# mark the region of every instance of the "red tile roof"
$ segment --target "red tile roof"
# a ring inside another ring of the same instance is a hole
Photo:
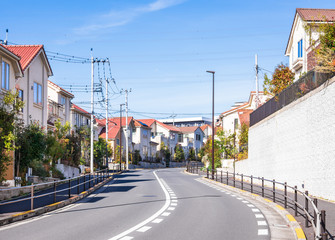
[[[335,21],[335,9],[320,9],[302,8],[297,8],[296,10],[297,12],[301,17],[304,21],[325,21],[323,20],[331,21]]]
[[[190,127],[179,127],[178,129],[183,133],[193,133],[200,127],[196,126],[192,126]]]
[[[157,120],[153,119],[140,119],[137,121],[140,121],[145,124],[149,126],[150,126],[155,122],[164,128],[170,131],[179,132],[181,131],[177,128],[173,126],[165,124]]]
[[[61,91],[62,91],[71,97],[74,98],[74,95],[66,90],[62,88],[56,84],[52,82],[49,80],[48,79],[48,83],[49,83],[60,90]]]
[[[24,71],[29,65],[32,61],[38,54],[43,48],[43,45],[2,45],[6,48],[21,58],[20,61],[21,66],[23,70]]]
[[[109,120],[109,125],[115,125],[119,126],[120,124],[120,117],[113,117],[115,118],[111,118],[107,119]],[[122,117],[121,122],[122,126],[125,127],[126,125],[126,117]],[[107,124],[106,123],[106,119],[97,119],[97,122],[101,123],[103,125]],[[133,117],[128,117],[128,127],[133,120],[134,120]]]
[[[220,114],[222,115],[232,112],[233,112],[248,105],[250,103],[248,102],[247,102],[243,104],[238,106],[238,107],[233,108],[222,113]]]
[[[120,130],[120,127],[115,125],[110,124],[108,127],[108,139],[113,139],[117,138],[118,135]],[[99,135],[100,138],[104,138],[105,140],[106,136],[106,129],[104,128]]]
[[[72,104],[72,108],[73,108],[79,111],[80,112],[84,113],[85,114],[89,114],[90,116],[90,113],[85,110],[74,104]]]
[[[238,116],[240,121],[241,126],[243,123],[248,124],[250,123],[250,114],[254,111],[250,109],[243,109],[238,112]]]
[[[134,123],[135,127],[139,127],[150,128],[152,128],[143,122],[139,120],[135,120],[134,118]]]
[[[139,121],[149,126],[149,127],[157,120],[153,119],[141,119],[137,120]]]
[[[206,128],[211,128],[211,126],[207,124],[204,125],[200,127],[203,132]]]

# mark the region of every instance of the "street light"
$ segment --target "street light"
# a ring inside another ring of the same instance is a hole
[[[207,73],[211,73],[212,75],[212,179],[214,179],[214,129],[215,131],[214,126],[214,79],[215,71],[206,71]]]

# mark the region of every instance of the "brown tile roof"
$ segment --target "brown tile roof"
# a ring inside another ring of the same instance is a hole
[[[179,127],[178,129],[183,133],[193,133],[200,127],[196,126],[192,126],[190,127]]]
[[[324,21],[325,19],[328,21],[335,21],[335,9],[320,9],[302,8],[297,8],[296,10],[297,12],[301,17],[304,21]]]
[[[72,103],[72,108],[76,110],[85,114],[89,114],[90,116],[90,113],[76,105]]]
[[[210,128],[211,128],[211,126],[207,124],[204,125],[200,127],[203,132],[207,127]]]

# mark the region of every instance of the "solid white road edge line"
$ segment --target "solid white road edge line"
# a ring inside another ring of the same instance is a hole
[[[164,206],[154,214],[145,220],[141,222],[133,227],[109,239],[110,240],[116,240],[121,238],[138,229],[142,227],[148,223],[152,221],[164,212],[169,206],[171,201],[170,196],[168,192],[162,182],[159,178],[156,173],[156,171],[153,172],[153,173],[159,183],[165,194],[166,200]]]

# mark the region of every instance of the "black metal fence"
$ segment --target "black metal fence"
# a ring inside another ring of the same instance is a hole
[[[315,235],[315,239],[327,240],[330,235],[326,228],[326,211],[317,209],[317,204],[318,200],[315,198],[313,199],[309,196],[308,191],[303,192],[297,189],[297,186],[292,187],[284,183],[278,182],[274,180],[266,179],[263,177],[257,177],[225,171],[215,171],[213,176],[212,172],[208,169],[203,172],[198,164],[194,163],[187,163],[187,172],[198,174],[204,173],[208,179],[214,176],[213,180],[253,193],[257,194],[272,201],[282,205],[285,209],[290,208],[294,210],[295,216],[302,216],[305,220],[305,227],[312,227]]]
[[[0,213],[13,212],[25,211],[32,210],[36,208],[46,206],[53,203],[70,198],[74,195],[78,195],[82,192],[85,191],[99,183],[112,176],[112,172],[106,169],[104,170],[97,171],[93,174],[89,173],[76,177],[52,182],[37,184],[33,184],[29,186],[11,188],[7,189],[1,189],[0,192],[4,193],[15,189],[23,192],[24,189],[29,189],[26,195],[13,200],[9,200],[0,202]],[[35,190],[37,189],[44,189],[42,190]]]
[[[311,71],[305,75],[291,85],[285,89],[276,97],[274,97],[258,108],[250,114],[250,127],[272,114],[276,112],[285,106],[300,98],[301,97],[320,86],[324,83],[331,78],[335,76],[335,73],[322,73]]]

